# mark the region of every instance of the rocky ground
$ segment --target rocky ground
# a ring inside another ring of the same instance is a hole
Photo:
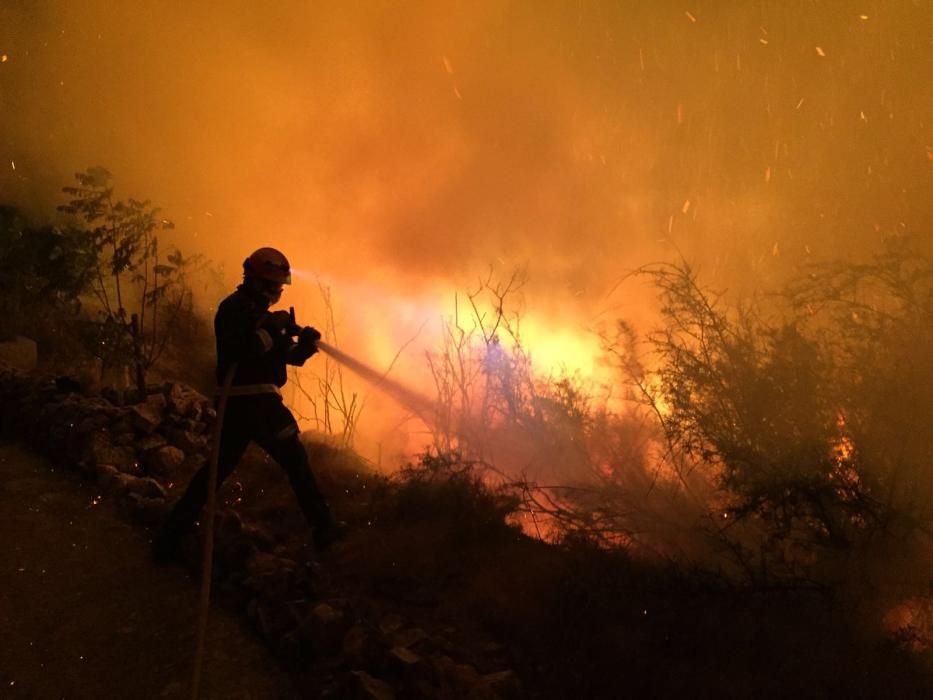
[[[515,510],[508,494],[489,489],[463,465],[429,457],[391,477],[375,473],[353,453],[318,438],[305,442],[315,472],[338,514],[352,525],[349,537],[326,554],[311,551],[308,531],[281,470],[257,449],[250,450],[220,493],[213,587],[212,660],[206,683],[213,697],[302,697],[341,700],[510,700],[515,698],[638,697],[933,697],[928,659],[863,625],[850,609],[809,588],[774,590],[735,585],[721,577],[633,559],[623,551],[606,551],[573,539],[555,547],[527,537],[506,517]],[[26,697],[158,697],[183,692],[192,640],[200,541],[190,536],[179,563],[159,569],[147,561],[147,540],[172,501],[203,460],[214,414],[207,399],[177,382],[152,387],[147,396],[85,394],[72,380],[24,374],[0,367],[0,427],[3,435],[47,457],[43,464],[20,451],[1,476],[0,512],[4,515],[0,580],[0,698],[20,687]],[[282,673],[248,655],[220,640],[240,634],[236,621],[270,652]]]
[[[308,445],[316,471],[342,513],[355,512],[353,524],[358,533],[323,559],[309,550],[309,534],[279,469],[255,449],[223,490],[218,518],[213,584],[214,602],[239,618],[273,654],[302,697],[365,698],[467,698],[491,700],[521,696],[521,684],[509,667],[502,646],[451,626],[450,619],[436,618],[437,592],[425,607],[418,588],[407,584],[385,595],[366,567],[392,554],[371,536],[373,516],[367,513],[371,492],[387,480],[365,470],[356,457],[319,443]],[[136,589],[145,591],[151,577],[175,576],[187,591],[200,566],[199,539],[195,534],[186,541],[179,564],[159,570],[146,561],[149,538],[177,493],[206,458],[207,439],[215,415],[207,399],[182,384],[157,385],[146,398],[114,393],[87,396],[68,379],[40,378],[0,367],[3,434],[15,437],[45,453],[66,477],[53,491],[66,499],[69,490],[80,489],[80,507],[94,513],[108,512],[124,521],[111,526],[133,537]],[[84,547],[85,559],[73,565],[95,572],[89,583],[103,595],[121,585],[110,581],[107,566],[95,568],[95,557],[113,544],[105,533],[89,534],[96,547],[75,540],[68,530],[83,520],[70,516],[68,528],[49,525],[52,534],[60,530],[69,546]],[[128,626],[102,617],[98,627],[105,636]],[[47,512],[28,508],[23,515],[44,523]],[[86,585],[89,580],[72,570],[61,575]],[[33,562],[15,567],[50,571],[50,565]],[[31,605],[42,614],[44,598],[40,591]],[[89,619],[75,623],[75,635],[93,624]],[[156,591],[147,591],[155,605],[161,596]],[[277,697],[274,691],[262,691],[258,697]],[[32,588],[26,585],[21,595],[28,600]],[[27,662],[13,658],[13,670]],[[107,658],[104,644],[97,653],[101,659]],[[134,651],[145,663],[145,649]]]
[[[197,600],[197,583],[180,569],[156,569],[148,559],[145,534],[115,515],[110,503],[101,500],[99,489],[10,443],[0,443],[0,513],[4,514],[0,535],[0,631],[0,698],[188,698]],[[215,609],[210,621],[203,685],[206,696],[217,698],[290,698],[299,696],[277,660],[234,615]]]

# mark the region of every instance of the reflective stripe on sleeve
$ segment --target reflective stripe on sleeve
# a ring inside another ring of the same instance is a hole
[[[299,433],[297,424],[292,423],[281,430],[274,436],[274,439],[280,440],[289,438]]]

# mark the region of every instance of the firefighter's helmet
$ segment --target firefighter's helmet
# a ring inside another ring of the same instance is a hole
[[[291,284],[290,264],[282,252],[270,247],[263,247],[252,253],[243,263],[245,277],[260,279],[279,284]]]

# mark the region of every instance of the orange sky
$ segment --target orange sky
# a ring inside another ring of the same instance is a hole
[[[596,362],[588,329],[609,310],[642,317],[647,298],[629,288],[605,297],[626,269],[682,252],[716,287],[743,290],[772,283],[808,259],[872,250],[886,235],[911,233],[928,239],[933,213],[933,48],[933,9],[913,0],[713,2],[420,2],[133,3],[6,0],[0,9],[0,203],[13,203],[44,219],[73,172],[100,163],[116,175],[118,194],[152,198],[177,222],[176,244],[224,265],[231,285],[244,255],[259,245],[279,245],[308,276],[289,294],[309,322],[317,312],[311,279],[319,275],[333,290],[346,342],[378,363],[427,322],[425,333],[452,304],[453,291],[469,289],[491,267],[500,276],[524,265],[527,338],[541,363],[591,370]]]

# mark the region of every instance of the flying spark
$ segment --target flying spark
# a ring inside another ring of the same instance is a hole
[[[821,57],[825,57],[825,53],[823,49],[819,46],[817,46],[816,48],[815,46],[816,53]]]

